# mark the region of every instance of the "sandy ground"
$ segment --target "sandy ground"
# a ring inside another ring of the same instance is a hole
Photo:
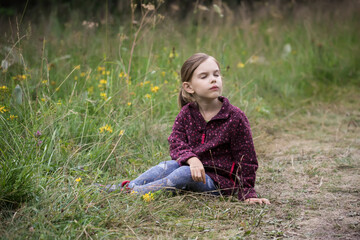
[[[261,165],[258,174],[258,192],[272,200],[271,212],[264,221],[264,232],[271,233],[262,237],[267,238],[318,239],[360,239],[360,114],[358,106],[349,107],[339,106],[327,106],[321,105],[314,111],[303,114],[296,114],[273,125],[269,124],[267,132],[255,140]]]

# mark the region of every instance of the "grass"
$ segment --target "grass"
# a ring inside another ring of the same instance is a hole
[[[74,9],[67,18],[54,11],[39,18],[28,16],[17,26],[15,19],[0,19],[6,30],[0,41],[0,57],[7,60],[11,66],[0,74],[0,144],[1,148],[0,185],[0,234],[4,239],[99,238],[175,238],[278,239],[288,237],[298,238],[346,236],[350,238],[356,237],[359,204],[355,202],[359,144],[357,138],[359,122],[358,96],[359,70],[358,19],[356,3],[349,2],[338,8],[325,11],[318,5],[300,5],[294,10],[274,4],[271,8],[258,6],[251,16],[241,7],[237,16],[230,15],[238,10],[222,7],[225,17],[221,19],[215,11],[191,13],[180,22],[160,9],[156,12],[144,10],[134,16],[139,24],[134,25],[108,12],[108,21],[95,20],[98,26],[82,25],[81,13]],[[105,194],[99,192],[90,185],[95,182],[108,183],[133,178],[160,161],[168,158],[167,140],[174,119],[178,112],[177,99],[180,66],[186,58],[198,51],[206,52],[216,57],[221,64],[225,85],[224,95],[235,105],[244,110],[250,120],[260,164],[257,181],[257,189],[260,196],[270,198],[272,206],[248,206],[228,197],[217,198],[191,193],[183,193],[170,196],[163,192],[156,193],[154,201],[146,202],[140,197],[121,193]],[[23,94],[13,92],[18,84]],[[163,21],[157,12],[166,16]],[[334,210],[334,206],[340,207],[344,210]]]

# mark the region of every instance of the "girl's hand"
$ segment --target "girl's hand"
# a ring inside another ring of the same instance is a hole
[[[250,199],[245,199],[245,202],[249,204],[254,204],[259,203],[261,205],[263,203],[267,205],[271,204],[269,200],[265,198],[248,198]]]
[[[190,166],[191,175],[193,180],[197,182],[203,182],[205,185],[206,183],[205,171],[202,163],[197,157],[193,157],[189,159],[188,158],[187,162]]]

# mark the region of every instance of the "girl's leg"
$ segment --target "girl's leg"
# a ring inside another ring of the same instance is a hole
[[[162,162],[146,171],[134,180],[130,182],[128,186],[129,188],[133,188],[134,186],[143,185],[150,183],[163,178],[167,176],[171,173],[176,169],[180,167],[178,163],[174,160],[169,160],[171,161],[166,161]]]
[[[200,182],[196,182],[192,179],[191,175],[190,166],[183,166],[179,167],[163,178],[143,185],[137,185],[133,187],[133,190],[140,194],[145,194],[152,191],[153,192],[157,191],[161,189],[180,189],[189,190],[197,192],[211,192],[217,195],[216,187],[212,179],[206,174],[206,184]]]

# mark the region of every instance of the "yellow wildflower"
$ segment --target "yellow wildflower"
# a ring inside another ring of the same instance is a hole
[[[140,84],[140,86],[143,86],[144,85],[142,81]]]
[[[179,56],[177,52],[176,52],[174,48],[170,53],[169,56],[169,58],[177,58]]]
[[[133,104],[130,102],[128,102],[127,105],[130,106]]]
[[[45,102],[47,100],[45,98],[41,98],[41,101]]]
[[[106,71],[106,75],[110,75],[110,71]]]
[[[10,120],[15,120],[13,119],[17,118],[19,117],[17,115],[9,115],[11,116],[7,119]]]
[[[244,68],[245,66],[245,64],[241,62],[240,61],[237,65],[238,68]]]
[[[1,86],[0,89],[5,90],[9,89],[6,87],[8,86]]]
[[[75,75],[74,80],[78,80],[78,76],[76,76]]]
[[[58,86],[55,90],[55,91],[59,91],[60,88]]]
[[[4,113],[8,111],[5,107],[6,106],[0,106],[0,113]]]
[[[99,128],[101,134],[102,133],[106,131],[110,133],[114,132],[113,131],[112,127],[110,127],[112,126],[107,124],[104,126]]]
[[[122,136],[124,134],[124,130],[120,130],[119,135],[120,136]]]
[[[87,76],[86,75],[86,73],[85,72],[81,72],[80,76],[83,77]]]
[[[76,182],[79,182],[83,179],[80,177],[75,179]]]
[[[145,81],[144,85],[145,84],[149,84],[151,82],[149,81]]]
[[[124,74],[122,71],[119,75],[120,79],[121,78],[125,75]]]
[[[154,93],[158,92],[159,88],[158,86],[153,86],[155,87],[151,87],[151,92],[155,92]]]
[[[61,105],[62,104],[61,100],[58,100],[57,105]]]
[[[105,100],[109,99],[108,98],[106,93],[102,92],[100,93],[100,97],[104,99]]]
[[[146,193],[148,194],[144,194],[142,197],[145,202],[150,202],[154,200],[154,194],[152,193]]]
[[[166,73],[164,71],[163,70],[161,73],[161,74],[164,78]]]
[[[26,78],[26,75],[22,74],[24,75],[19,75],[12,77],[13,80],[17,80],[21,81],[22,80],[26,80],[27,76]]]
[[[150,94],[146,94],[145,97],[146,98],[150,99],[151,97],[151,95]]]
[[[105,75],[106,73],[106,71],[104,69],[102,72],[102,75]]]
[[[51,81],[51,85],[55,85],[57,83],[55,81]]]
[[[106,130],[111,133],[113,132],[113,130],[111,126],[109,125],[107,125],[107,129]]]
[[[74,69],[79,70],[80,69],[80,65],[78,65],[74,67],[76,68]]]
[[[94,91],[94,87],[92,86],[87,89],[87,90],[89,94],[92,94]]]
[[[101,79],[100,82],[100,84],[107,84],[107,80]]]
[[[42,80],[41,84],[42,83],[43,84],[47,84],[47,80]]]
[[[166,80],[165,79],[164,84],[168,84],[168,81]]]

